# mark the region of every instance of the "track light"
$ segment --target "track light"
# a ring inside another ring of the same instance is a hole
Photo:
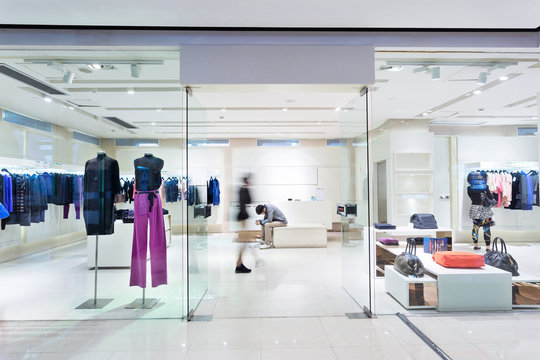
[[[44,96],[43,99],[44,101],[49,103],[52,102],[52,98],[48,96]]]
[[[485,85],[487,82],[487,72],[480,72],[477,82],[477,84],[481,85]]]
[[[432,67],[431,70],[431,76],[432,80],[440,80],[440,67]]]
[[[135,78],[139,78],[141,69],[141,66],[138,64],[131,64],[131,76]]]
[[[63,79],[64,82],[70,84],[72,83],[75,77],[75,73],[69,71],[64,74]]]
[[[505,81],[509,79],[509,77],[507,76],[503,76],[499,77],[500,82],[501,81]]]

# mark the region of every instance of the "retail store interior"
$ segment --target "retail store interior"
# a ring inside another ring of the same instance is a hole
[[[442,311],[466,311],[533,308],[540,306],[540,210],[536,202],[522,210],[494,206],[491,238],[502,237],[519,266],[520,276],[512,278],[512,298],[493,300],[494,308],[477,304],[455,308],[451,298],[443,300],[426,275],[419,302],[413,303],[388,290],[385,274],[414,231],[408,224],[414,213],[434,214],[439,229],[418,236],[446,237],[451,249],[485,254],[484,228],[480,228],[478,250],[473,250],[467,176],[472,171],[538,173],[539,161],[537,84],[540,80],[539,53],[491,50],[435,51],[428,49],[376,49],[374,85],[211,85],[183,84],[180,73],[182,51],[92,50],[4,50],[0,51],[0,110],[0,167],[3,175],[57,173],[63,176],[83,176],[86,162],[102,151],[118,161],[121,184],[126,190],[135,178],[134,160],[150,153],[164,161],[161,177],[177,189],[164,200],[168,284],[144,289],[130,285],[133,233],[129,212],[134,206],[127,191],[116,203],[117,210],[127,210],[114,223],[114,234],[99,236],[98,278],[95,274],[95,235],[87,236],[82,205],[48,203],[43,217],[27,226],[7,223],[0,232],[1,320],[30,320],[180,318],[192,315],[209,315],[218,318],[327,316],[364,313],[365,308],[376,314],[435,313]],[[262,250],[256,240],[256,204],[275,204],[287,218],[293,244]],[[251,201],[245,226],[237,222],[238,190],[244,176],[249,176]],[[100,309],[76,309],[94,296],[96,283],[99,299],[113,299]],[[388,223],[407,230],[393,234],[370,228],[371,223]],[[242,244],[248,274],[235,274],[236,259]],[[142,297],[158,300],[149,307],[125,308]],[[216,178],[220,193],[209,198],[206,186]],[[399,247],[383,246],[379,240],[390,235],[399,241]],[[323,227],[322,243],[311,233],[303,238],[302,231],[316,231]],[[248,238],[248,243],[239,243],[239,232]],[[148,285],[152,276],[148,259]]]

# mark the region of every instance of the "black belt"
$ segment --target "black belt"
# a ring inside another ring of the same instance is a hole
[[[139,194],[148,194],[149,206],[149,212],[151,212],[154,204],[154,198],[157,198],[158,189],[154,191],[137,191],[134,193]]]

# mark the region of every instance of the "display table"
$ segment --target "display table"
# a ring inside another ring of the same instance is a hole
[[[385,289],[390,294],[406,309],[417,309],[436,308],[438,300],[437,291],[437,280],[427,275],[420,278],[407,277],[395,270],[393,266],[387,266],[385,268]]]
[[[114,226],[114,233],[110,235],[100,235],[99,238],[98,250],[99,254],[98,261],[98,267],[108,267],[115,268],[119,267],[123,268],[131,266],[131,258],[133,238],[133,223],[124,223],[120,220],[116,220]],[[87,237],[87,265],[89,269],[95,267],[95,244],[96,236],[92,235]],[[164,218],[167,247],[171,246],[171,214],[166,214]],[[150,252],[148,252],[147,257],[150,258]]]
[[[395,253],[389,253],[385,250],[387,247],[379,243],[378,240],[385,237],[396,238],[402,243],[404,249],[406,238],[413,237],[425,237],[440,238],[444,237],[448,238],[448,250],[452,250],[452,245],[453,231],[449,228],[427,229],[416,229],[411,227],[399,226],[395,230],[379,229],[374,229],[374,240],[377,244],[376,251],[376,275],[380,277],[384,276],[385,266],[388,265],[392,265],[395,257]],[[418,251],[422,251],[422,244],[417,244]],[[388,247],[390,250],[392,247]]]
[[[446,268],[432,261],[432,255],[424,253],[422,249],[418,248],[417,255],[423,263],[426,275],[437,280],[438,298],[437,311],[475,311],[498,310],[512,310],[512,278],[511,273],[487,265],[481,268]],[[385,284],[388,280],[387,291],[403,305],[410,307],[408,302],[404,301],[403,289],[400,289],[393,284],[393,273],[388,277],[385,272]],[[404,250],[404,246],[394,247],[377,244],[377,247],[382,248],[395,256],[399,254]],[[404,277],[410,283],[417,282],[417,279]],[[391,266],[386,266],[384,270],[389,270]]]

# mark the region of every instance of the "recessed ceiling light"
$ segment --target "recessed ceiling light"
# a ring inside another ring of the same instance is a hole
[[[402,70],[403,68],[403,66],[391,66],[388,70],[388,71],[397,72]]]
[[[499,77],[500,82],[501,81],[505,81],[509,79],[509,77],[507,76],[503,76]]]
[[[465,96],[467,96],[467,97],[472,95],[470,94],[472,93],[466,93]]]
[[[127,93],[131,95],[133,95],[135,92],[133,88],[131,88],[127,90]]]
[[[335,110],[337,112],[341,110],[341,108],[340,107],[336,107]]]
[[[482,91],[480,90],[475,90],[473,93],[476,95],[478,95],[482,93]]]
[[[405,120],[402,120],[399,122],[404,123],[405,123]]]
[[[163,110],[161,108],[157,108],[156,110],[157,112],[161,112]]]
[[[428,114],[429,113],[426,112],[422,113],[422,116],[427,116]]]
[[[43,96],[43,100],[46,102],[50,102],[48,103],[52,102],[52,98],[47,96],[45,96],[44,98]]]
[[[157,124],[154,122],[149,123],[153,126],[154,126]]]
[[[222,108],[221,111],[224,112],[226,111],[226,108]]]
[[[74,110],[74,108],[75,107],[71,106],[66,107],[70,110]]]
[[[283,111],[285,112],[289,110],[286,108],[282,108],[282,112]]]
[[[90,68],[94,70],[98,70],[101,69],[101,65],[99,64],[93,64],[89,65]]]

